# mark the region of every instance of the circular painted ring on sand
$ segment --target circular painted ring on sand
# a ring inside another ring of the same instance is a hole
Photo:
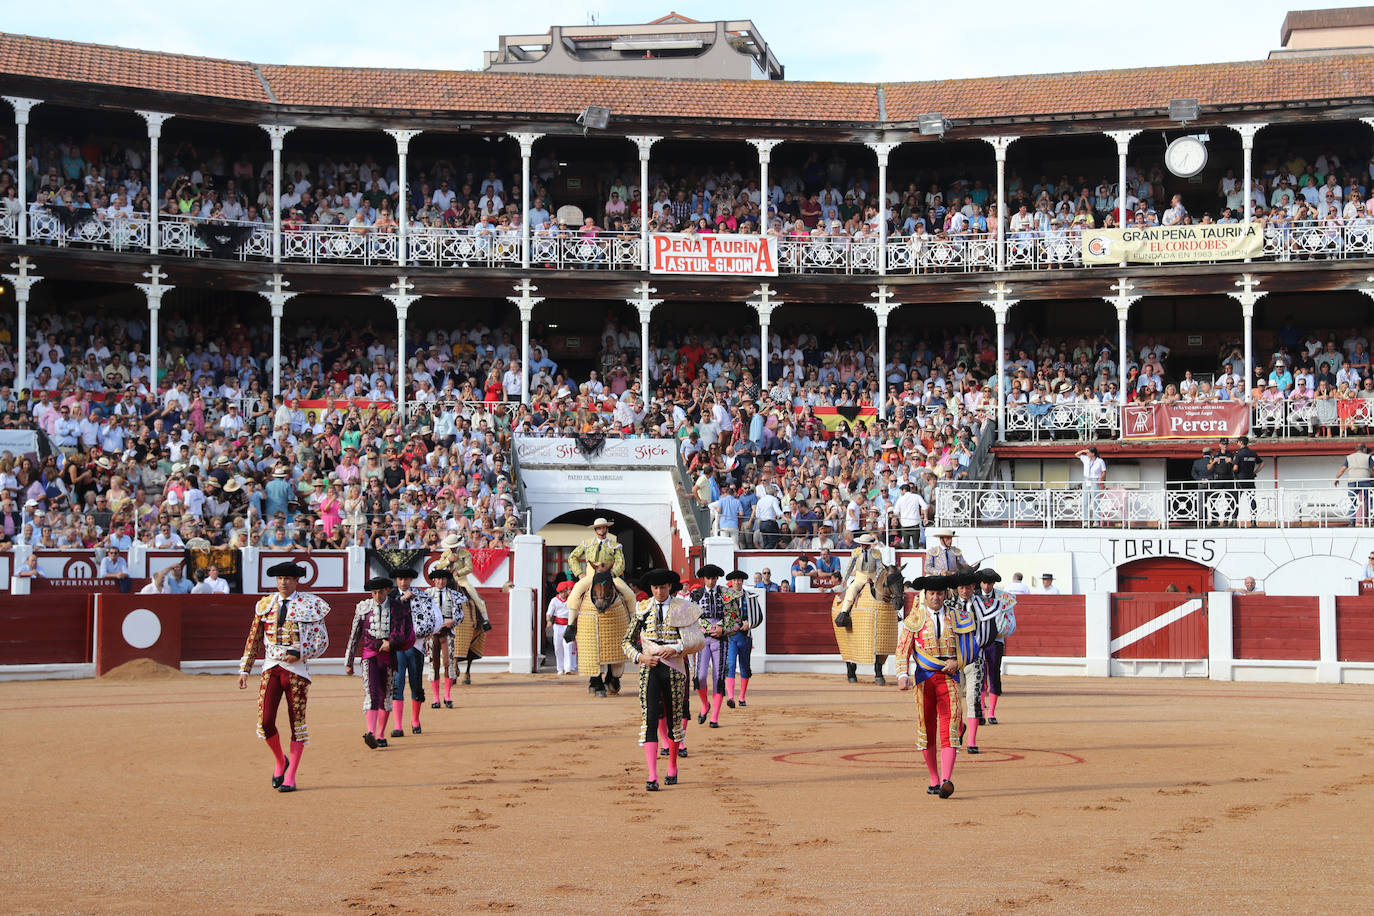
[[[888,747],[827,748],[778,754],[772,758],[776,762],[804,765],[836,767],[877,767],[891,769],[925,769],[925,763],[920,753],[912,746]],[[1085,763],[1084,758],[1066,752],[1040,749],[982,747],[977,757],[970,757],[970,761],[982,764],[1010,763],[1025,766],[1061,766]]]
[[[162,629],[160,620],[156,614],[147,609],[139,608],[128,613],[122,623],[122,635],[127,644],[136,649],[146,649],[155,644],[161,636]]]

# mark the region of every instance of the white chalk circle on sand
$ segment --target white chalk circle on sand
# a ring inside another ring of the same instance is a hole
[[[152,611],[142,608],[131,611],[124,619],[122,625],[122,635],[126,642],[135,649],[145,649],[155,644],[161,635],[161,621]]]

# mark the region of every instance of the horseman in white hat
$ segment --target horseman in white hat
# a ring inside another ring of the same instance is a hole
[[[856,547],[851,551],[849,564],[845,572],[847,585],[839,616],[843,616],[852,610],[855,601],[863,588],[875,579],[882,564],[882,560],[875,538],[870,534],[863,534],[855,539]]]

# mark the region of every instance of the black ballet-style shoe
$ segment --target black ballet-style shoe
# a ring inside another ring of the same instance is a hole
[[[282,775],[275,775],[272,777],[271,784],[273,789],[279,789],[284,781],[286,770],[284,767]]]
[[[715,729],[720,727],[719,723],[715,721],[711,721],[709,724],[709,728]]]
[[[653,792],[659,791],[659,784],[655,779],[650,781],[646,781],[645,787],[646,791]]]
[[[455,704],[450,700],[444,701],[444,706],[449,709],[453,709]]]
[[[747,707],[746,701],[741,698],[738,702],[738,706],[742,708]]]
[[[967,749],[968,753],[972,755],[981,753],[977,745],[969,745]]]
[[[948,779],[945,779],[939,788],[938,793],[940,798],[945,799],[951,797],[954,793],[954,785],[952,781]]]
[[[731,709],[736,708],[736,702],[734,698],[730,698],[726,700],[726,706]]]
[[[372,732],[367,732],[363,737],[364,742],[369,749],[375,749],[379,746],[379,742]]]
[[[670,786],[678,784],[678,776],[674,775],[669,775],[664,778],[664,784]]]
[[[381,748],[386,748],[390,746],[386,738],[377,738],[376,741],[376,747]]]
[[[394,728],[390,733],[390,737],[404,737],[404,731],[399,728]]]
[[[431,709],[437,709],[441,708],[441,703],[437,700],[431,703]]]
[[[293,792],[297,791],[297,787],[293,785],[287,784],[282,784],[278,789],[279,792],[284,793]]]
[[[688,751],[686,747],[680,747],[678,755],[680,759],[686,758],[689,756]]]
[[[664,757],[670,756],[670,750],[667,746],[663,746],[660,748],[660,752],[659,756]]]
[[[422,729],[420,725],[416,725],[412,727],[411,731],[413,735],[418,735],[422,733]]]
[[[997,725],[999,724],[997,719],[994,715],[993,717],[988,717],[987,724],[992,725]]]
[[[940,794],[941,788],[939,785],[931,785],[926,790],[928,795],[935,796]]]
[[[706,714],[703,713],[698,715],[697,720],[699,725],[705,723],[706,719]]]
[[[976,716],[977,722],[980,726],[987,724],[985,716]]]

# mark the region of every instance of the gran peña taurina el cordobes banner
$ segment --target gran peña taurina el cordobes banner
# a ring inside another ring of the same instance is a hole
[[[1082,256],[1084,264],[1093,265],[1115,264],[1125,261],[1129,263],[1166,263],[1232,260],[1259,257],[1263,250],[1263,230],[1256,223],[1235,223],[1160,227],[1089,230],[1082,233]]]

